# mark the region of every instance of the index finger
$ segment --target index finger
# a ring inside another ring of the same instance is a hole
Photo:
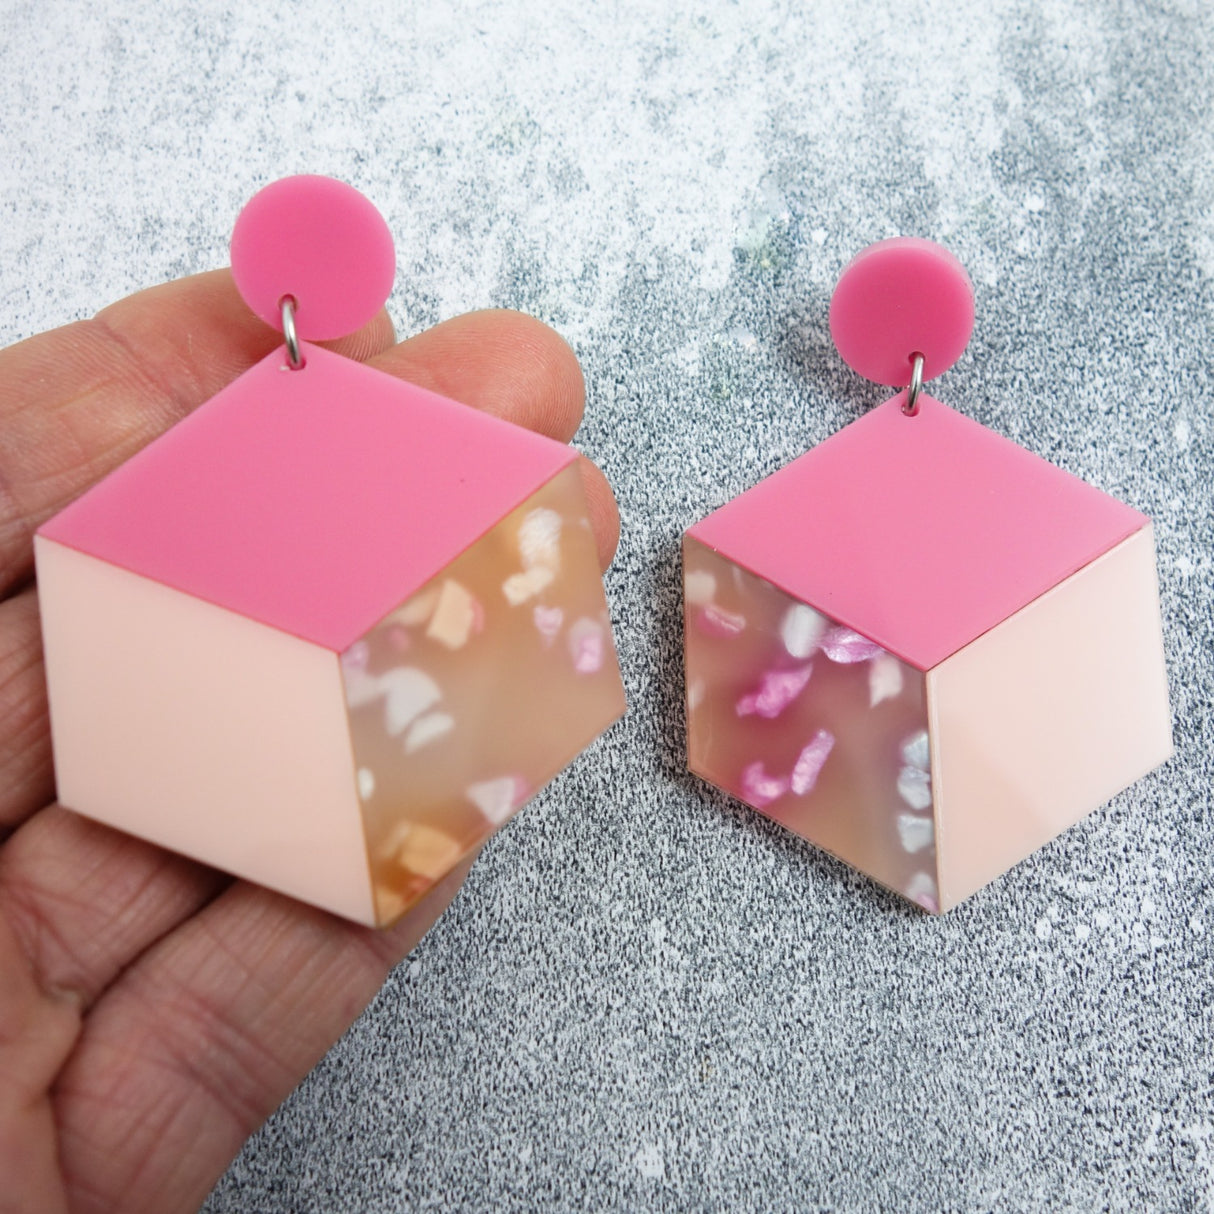
[[[154,287],[104,310],[96,318],[35,337],[0,354],[0,596],[28,579],[32,571],[32,534],[43,521],[274,349],[283,339],[248,311],[226,269]],[[355,359],[374,360],[381,369],[567,442],[581,418],[583,385],[576,358],[560,336],[537,320],[509,311],[491,311],[451,320],[396,346],[386,312],[351,337],[325,344]]]

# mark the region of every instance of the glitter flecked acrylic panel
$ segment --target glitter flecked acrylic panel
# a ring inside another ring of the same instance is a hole
[[[623,711],[623,694],[575,455],[569,448],[303,342],[295,358],[279,349],[47,524],[36,539],[57,777],[61,801],[80,812],[356,920],[388,924],[489,835]],[[390,280],[391,243],[366,227],[383,221],[348,186],[309,177],[269,186],[270,209],[237,226],[246,236],[286,208],[296,223],[280,264],[247,265],[233,242],[238,282],[259,314],[276,317],[274,301],[293,294],[304,339],[357,327],[379,307]],[[290,260],[326,248],[332,264],[301,282],[290,278]],[[347,253],[372,264],[360,299],[339,232],[343,222],[356,228]],[[327,282],[341,285],[327,307],[308,307]]]
[[[593,537],[589,528],[578,468],[569,465],[341,655],[344,684],[378,918],[389,922],[563,768],[624,706]]]
[[[689,763],[694,771],[931,911],[954,905],[1170,755],[1170,727],[1149,523],[1146,517],[919,392],[909,413],[906,394],[888,401],[693,527],[685,542]],[[933,374],[947,368],[963,348],[973,316],[969,282],[949,254],[925,241],[892,241],[866,250],[845,273],[832,306],[832,327],[841,351],[857,369],[907,384],[916,352]],[[885,357],[883,339],[908,347],[899,360]]]
[[[692,771],[930,910],[936,909],[935,835],[929,769],[925,676],[887,651],[689,536],[684,539],[685,619],[689,765]]]

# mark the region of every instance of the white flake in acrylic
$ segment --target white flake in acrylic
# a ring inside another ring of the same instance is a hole
[[[934,824],[931,817],[907,813],[900,813],[897,819],[898,834],[903,849],[909,853],[916,853],[930,847],[934,841]]]
[[[900,771],[897,783],[898,791],[904,802],[912,809],[922,811],[932,807],[932,795],[930,775],[916,767],[904,766]]]
[[[918,730],[903,741],[901,748],[901,755],[904,763],[924,771],[930,771],[930,749],[929,736],[927,730]]]
[[[344,682],[347,705],[353,709],[364,707],[380,699],[384,701],[385,730],[391,737],[398,737],[406,731],[416,718],[436,704],[441,697],[440,689],[431,677],[415,667],[399,667],[391,669],[380,675],[372,675],[363,667],[345,664]]]
[[[869,668],[869,689],[870,707],[875,707],[886,700],[895,698],[902,693],[904,682],[902,664],[897,658],[888,653],[883,653],[871,658]]]
[[[937,887],[934,878],[926,872],[916,872],[907,883],[905,893],[908,898],[930,912],[937,913],[939,908]]]
[[[517,606],[533,598],[553,582],[555,575],[550,568],[540,565],[536,565],[524,571],[511,575],[503,582],[502,591],[511,606]]]
[[[386,671],[378,680],[380,692],[385,698],[385,727],[388,734],[394,737],[401,735],[417,717],[437,703],[441,696],[440,690],[432,678],[419,669],[411,667],[402,667]]]
[[[794,658],[802,660],[809,657],[816,649],[828,626],[828,620],[812,608],[805,604],[795,604],[786,611],[780,626],[782,641],[787,652]]]
[[[716,579],[712,573],[704,570],[691,570],[685,575],[684,586],[684,593],[686,602],[693,605],[702,606],[712,602],[716,592]]]
[[[905,738],[900,747],[900,753],[904,764],[899,773],[897,784],[898,791],[904,802],[912,809],[922,811],[931,807],[932,797],[930,770],[930,744],[927,730],[922,729]]]
[[[405,748],[406,753],[412,753],[448,734],[454,726],[454,720],[449,714],[442,712],[432,712],[418,718],[413,724],[406,735]]]
[[[518,537],[519,551],[525,569],[543,567],[556,572],[560,564],[560,537],[562,518],[557,512],[548,508],[539,508],[528,513],[520,526]]]

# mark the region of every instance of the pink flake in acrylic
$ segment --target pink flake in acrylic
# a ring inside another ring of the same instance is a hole
[[[747,766],[741,773],[741,789],[743,798],[756,807],[762,808],[770,804],[788,791],[789,783],[787,779],[770,775],[766,771],[762,761],[755,761]]]
[[[829,630],[820,642],[820,648],[831,661],[841,664],[849,664],[867,661],[886,652],[881,646],[846,627],[838,626]]]
[[[790,782],[793,793],[800,796],[805,795],[812,791],[816,784],[821,771],[835,744],[835,736],[827,730],[819,729],[813,738],[801,751],[794,766]]]
[[[568,639],[570,653],[573,659],[574,668],[578,673],[587,674],[595,673],[601,668],[603,659],[603,628],[597,621],[587,618],[580,618],[571,627]]]
[[[729,612],[715,604],[710,604],[701,611],[697,617],[700,629],[707,634],[720,637],[732,637],[742,632],[746,624],[745,616]]]
[[[533,621],[538,632],[550,643],[558,634],[562,626],[564,618],[564,613],[561,607],[537,605],[533,611]]]
[[[342,653],[340,659],[343,670],[351,672],[361,672],[365,670],[369,659],[369,647],[365,640],[358,640]]]
[[[757,715],[767,719],[774,719],[803,691],[812,673],[812,664],[795,670],[775,671],[766,672],[763,676],[758,690],[742,697],[737,701],[736,710],[738,716]]]

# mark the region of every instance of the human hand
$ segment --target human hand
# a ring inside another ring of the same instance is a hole
[[[225,270],[155,287],[110,307],[94,319],[41,335],[0,353],[0,847],[0,1211],[190,1210],[198,1206],[245,1140],[315,1064],[442,912],[466,875],[469,860],[388,931],[364,929],[77,816],[55,804],[32,546],[35,527],[271,350],[281,339],[248,312]],[[566,442],[582,417],[583,383],[574,354],[550,328],[514,312],[467,314],[397,345],[386,313],[331,349]],[[586,460],[581,462],[601,563],[608,564],[618,538],[618,514],[605,478]]]

